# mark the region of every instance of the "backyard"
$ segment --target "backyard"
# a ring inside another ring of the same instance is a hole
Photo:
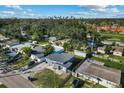
[[[94,83],[88,80],[86,80],[85,79],[84,84],[82,84],[80,88],[105,88],[105,87],[99,84],[92,84]],[[71,88],[72,87],[72,83],[75,78],[76,80],[76,78],[72,76],[64,85],[65,88]]]

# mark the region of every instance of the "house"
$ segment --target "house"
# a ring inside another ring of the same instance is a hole
[[[105,54],[105,48],[107,47],[103,46],[105,47],[98,47],[97,50],[98,53]]]
[[[111,45],[115,42],[111,41],[104,40],[100,42],[103,44],[106,45]]]
[[[32,48],[31,54],[30,59],[31,57],[31,60],[39,62],[41,62],[45,61],[44,52],[43,48],[41,47],[36,47]]]
[[[100,31],[106,32],[110,32],[121,33],[124,33],[124,28],[122,27],[116,27],[106,26],[102,26],[104,27],[100,27],[96,28]]]
[[[104,86],[109,87],[118,87],[120,86],[121,76],[121,71],[119,70],[114,69],[110,68],[104,66],[89,62],[85,61],[85,62],[81,64],[77,70],[75,72],[76,74],[74,75],[78,78],[85,80],[87,80],[87,79],[97,84],[98,83]]]
[[[71,39],[61,39],[63,40],[58,40],[53,43],[56,45],[63,46],[65,42],[66,43]]]
[[[120,46],[124,46],[124,42],[115,42],[115,44]]]
[[[71,55],[66,53],[62,53],[60,54],[51,54],[47,56],[46,57],[46,61],[50,66],[54,66],[52,67],[59,70],[67,71],[67,69],[71,66],[73,61],[74,61],[74,56]]]
[[[11,40],[6,42],[6,47],[9,48],[16,45],[21,44],[16,40]]]
[[[10,39],[0,34],[0,41],[3,42],[8,40]]]
[[[62,53],[64,50],[64,48],[60,46],[54,45],[52,45],[54,49],[54,53]]]
[[[124,54],[124,48],[122,47],[115,46],[111,47],[113,48],[113,55],[118,56],[123,56]]]
[[[21,43],[23,44],[19,44],[11,46],[10,47],[9,49],[13,52],[20,53],[18,52],[22,53],[22,48],[27,47],[32,47],[31,44],[32,43]]]
[[[74,54],[77,56],[84,57],[85,58],[87,54],[85,52],[77,50],[74,50]]]

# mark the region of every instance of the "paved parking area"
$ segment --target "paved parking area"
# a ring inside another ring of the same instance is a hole
[[[19,75],[16,75],[12,76],[4,77],[0,78],[0,82],[1,82],[9,88],[34,88],[35,87],[31,82]]]
[[[43,70],[48,67],[48,63],[47,65],[44,61],[43,63],[41,63],[34,67],[30,69],[25,71],[25,72],[29,72],[30,71],[36,73],[41,71],[42,70]]]

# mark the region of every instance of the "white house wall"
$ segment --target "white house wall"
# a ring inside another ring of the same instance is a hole
[[[101,79],[100,77],[101,81],[99,81],[99,85],[100,84],[109,88],[112,88],[117,86],[117,84],[110,81],[106,80],[102,78]],[[89,76],[89,75],[80,74],[78,73],[79,76],[77,77],[84,80],[88,80],[87,79],[96,83],[98,83],[97,77],[98,79],[98,77]],[[77,74],[77,73],[76,72],[76,74]],[[75,76],[76,76],[76,75],[75,74]]]

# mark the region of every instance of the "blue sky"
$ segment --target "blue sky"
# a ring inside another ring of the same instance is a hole
[[[86,18],[120,18],[124,17],[124,6],[114,5],[101,5],[103,6],[97,5],[79,5],[81,6],[75,5],[20,5],[22,6],[16,5],[7,5],[3,6],[0,6],[0,17],[3,18],[9,18],[13,17],[22,18],[42,18],[50,16],[73,16],[79,18],[79,17]]]

